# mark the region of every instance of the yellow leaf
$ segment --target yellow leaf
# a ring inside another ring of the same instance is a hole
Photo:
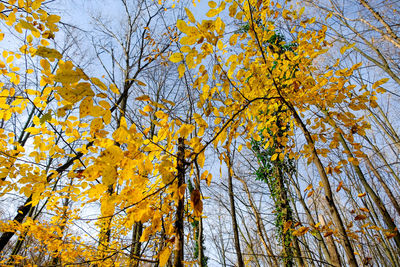
[[[205,157],[204,152],[203,152],[199,154],[197,158],[197,161],[200,167],[203,168],[204,166],[205,161]]]
[[[182,20],[178,20],[176,26],[177,24],[177,27],[180,31],[185,33],[189,27],[187,26],[186,22]]]
[[[386,232],[385,235],[385,237],[389,239],[394,237],[398,234],[397,233],[393,232]]]
[[[119,94],[120,93],[119,90],[115,84],[111,84],[110,87],[111,91],[116,94]]]
[[[301,227],[298,229],[294,231],[293,230],[293,235],[296,236],[301,236],[307,233],[309,229],[309,227],[301,226],[303,227]]]
[[[94,94],[89,83],[83,82],[78,84],[77,84],[75,88],[65,87],[56,87],[58,92],[62,98],[70,102],[71,103],[75,103],[87,96],[94,96]]]
[[[41,132],[41,130],[37,128],[33,127],[28,127],[30,128],[25,129],[25,132],[27,132],[33,135],[35,135]]]
[[[195,23],[195,19],[193,15],[189,9],[185,8],[185,11],[189,19],[192,23]]]
[[[178,194],[179,198],[183,198],[185,193],[185,189],[186,191],[187,186],[186,184],[182,184],[178,189]]]
[[[135,99],[139,101],[150,101],[150,97],[147,95],[144,95],[140,96],[136,98]]]
[[[148,105],[146,105],[143,109],[144,112],[152,112],[153,110],[152,106]]]
[[[32,31],[38,31],[32,24],[27,22],[24,20],[20,20],[19,23],[20,24],[22,28],[31,30]]]
[[[159,265],[162,267],[167,265],[172,250],[171,249],[169,246],[166,246],[161,252],[159,256]]]
[[[101,89],[105,91],[107,91],[107,86],[99,79],[94,77],[92,78],[91,79],[91,80],[93,83],[94,84]]]
[[[375,89],[381,85],[385,83],[390,79],[388,78],[384,78],[382,79],[377,81],[373,84],[372,89]]]
[[[231,46],[232,44],[232,46],[236,44],[239,34],[234,34],[230,37],[229,42]]]
[[[340,50],[340,53],[343,54],[344,54],[344,52],[353,47],[354,47],[355,43],[351,44],[347,46],[343,46]]]
[[[36,51],[34,55],[36,55],[45,58],[56,59],[60,59],[62,58],[62,54],[59,52],[57,50],[42,46],[40,46]]]
[[[207,17],[213,17],[217,15],[221,12],[219,9],[210,9],[206,14]]]
[[[215,8],[217,5],[217,3],[213,1],[209,1],[208,4],[209,7],[211,8]]]
[[[276,153],[271,157],[271,161],[275,161],[278,157],[278,153]]]
[[[170,56],[169,60],[174,63],[177,63],[183,60],[184,58],[183,54],[178,52],[175,53],[174,53]]]
[[[223,43],[221,40],[220,41],[219,39],[217,43],[217,47],[219,50],[223,50],[223,46],[224,48]]]
[[[304,189],[304,193],[305,192],[313,188],[313,186],[314,185],[310,184]]]
[[[94,133],[101,129],[105,128],[104,127],[103,123],[102,118],[97,118],[93,119],[90,125],[91,133]]]
[[[143,86],[147,86],[145,83],[139,80],[135,79],[127,79],[127,81],[133,81],[137,83],[138,85]]]
[[[93,107],[93,98],[91,97],[87,97],[83,99],[80,105],[80,118],[83,118],[89,115],[90,115],[91,111]]]
[[[366,196],[366,193],[361,193],[357,195],[359,196],[357,197],[361,197],[359,198]]]
[[[190,133],[192,133],[195,127],[194,125],[188,124],[183,124],[178,131],[179,135],[182,137],[187,138]]]
[[[179,78],[182,78],[184,74],[186,69],[184,64],[180,64],[178,67]]]
[[[377,93],[385,93],[386,91],[387,90],[381,87],[378,87],[376,90]]]
[[[49,15],[47,18],[47,22],[50,23],[56,23],[60,21],[61,17],[57,15]]]
[[[366,212],[370,212],[369,209],[365,208],[360,208],[360,210]]]

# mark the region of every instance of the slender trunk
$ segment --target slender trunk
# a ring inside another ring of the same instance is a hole
[[[105,260],[107,258],[108,254],[109,243],[111,238],[111,227],[113,216],[113,209],[110,213],[108,210],[106,214],[102,214],[101,216],[106,218],[101,218],[100,221],[100,228],[99,241],[98,250],[100,254],[100,256],[99,254],[101,260]],[[114,184],[110,184],[105,195],[102,200],[102,201],[107,202],[114,192]],[[107,263],[102,263],[105,264]]]
[[[393,169],[387,161],[386,159],[379,148],[371,142],[371,141],[367,136],[363,136],[363,138],[370,144],[374,151],[379,157],[383,162],[388,170],[389,170],[390,174],[394,177],[400,187],[400,178]]]
[[[136,260],[141,254],[141,242],[139,241],[142,234],[143,228],[143,224],[140,222],[136,222],[134,225],[133,229],[132,238],[132,245],[130,253],[130,260],[129,267],[137,267],[139,266],[139,262],[140,261]]]
[[[324,189],[326,202],[328,206],[329,210],[332,215],[334,223],[335,223],[337,228],[340,235],[340,239],[345,251],[348,261],[348,265],[354,267],[358,266],[358,264],[354,252],[354,250],[347,235],[345,227],[336,205],[334,202],[333,196],[329,179],[317,152],[315,146],[315,144],[312,138],[310,133],[301,119],[297,112],[292,105],[283,99],[285,103],[291,111],[294,117],[296,122],[300,127],[306,139],[308,145],[311,147],[312,159],[316,167],[321,178],[321,181]]]
[[[329,264],[339,267],[341,266],[340,258],[339,254],[337,254],[331,255],[325,242],[323,237],[319,231],[316,231],[316,237],[319,242],[321,246],[322,251],[325,257]],[[307,205],[299,189],[297,184],[293,178],[293,177],[290,173],[288,176],[294,185],[296,193],[303,208],[306,214],[308,220],[311,225],[316,225],[316,223],[312,215],[310,210]]]
[[[230,211],[232,223],[233,232],[234,236],[234,243],[237,259],[238,267],[245,267],[241,251],[240,244],[236,214],[234,195],[233,191],[232,176],[233,175],[232,164],[231,159],[228,154],[227,164],[228,162],[228,185],[230,205]]]
[[[204,249],[203,244],[204,240],[203,235],[203,221],[201,217],[200,217],[198,221],[197,230],[197,240],[196,240],[198,247],[198,258],[199,266],[203,267],[207,266],[206,261],[204,254]]]
[[[184,255],[184,197],[183,195],[179,197],[176,213],[175,229],[176,237],[175,235],[176,241],[176,247],[174,253],[175,258],[174,263],[174,267],[183,267]],[[185,149],[184,140],[181,136],[178,140],[177,166],[177,175],[178,189],[185,184]]]
[[[297,264],[297,266],[304,267],[308,267],[308,263],[305,259],[305,251],[302,251],[300,245],[300,241],[299,237],[295,236],[293,236],[294,254],[295,260]],[[290,201],[293,207],[292,214],[293,220],[300,221],[301,221],[294,199],[291,196]],[[309,250],[309,247],[306,241],[304,244],[305,249]],[[290,189],[288,186],[288,193],[290,196]]]
[[[400,266],[399,259],[399,254],[394,251],[393,252],[393,247],[390,242],[390,240],[387,240],[384,236],[382,232],[383,231],[378,231],[376,235],[374,235],[377,243],[378,243],[383,246],[384,249],[386,253],[386,255],[389,259],[391,263],[390,267],[391,266]],[[369,195],[366,195],[366,200],[362,200],[363,204],[369,209],[373,216],[369,216],[372,224],[377,226],[380,228],[384,228],[379,219],[375,219],[379,217],[371,200]]]
[[[381,213],[384,221],[391,231],[396,234],[393,238],[397,246],[398,250],[400,249],[400,233],[397,228],[394,222],[386,208],[384,204],[376,192],[372,188],[369,184],[364,175],[360,167],[356,164],[355,164],[353,160],[352,164],[358,177],[363,185],[367,193],[370,195],[374,202],[377,206]],[[340,141],[345,150],[349,156],[354,157],[349,147],[342,134],[340,132]]]
[[[264,225],[260,214],[256,206],[255,205],[249,189],[247,183],[241,178],[236,175],[235,174],[235,178],[239,180],[242,184],[247,195],[250,205],[255,216],[257,229],[257,232],[260,238],[268,256],[268,259],[271,260],[270,264],[276,266],[280,265],[279,264],[271,248],[270,241],[269,243],[268,237],[266,234],[265,226]],[[268,240],[268,245],[267,243]]]
[[[390,122],[386,115],[383,111],[381,107],[378,105],[377,107],[382,117],[383,117],[384,123],[380,120],[376,114],[371,110],[369,110],[369,112],[372,116],[372,117],[375,122],[383,131],[389,138],[393,144],[394,144],[398,151],[400,151],[400,139]],[[392,148],[392,144],[388,144],[391,146]],[[394,151],[393,148],[392,151]]]
[[[366,156],[365,158],[367,165],[374,174],[382,186],[389,198],[393,206],[397,212],[400,217],[400,206],[398,202],[387,184],[386,183],[384,179],[376,169],[375,167],[369,158],[369,157]]]
[[[197,218],[193,218],[192,227],[193,225],[195,243],[194,254],[194,258],[196,258],[200,267],[207,266],[206,258],[204,257],[203,236],[203,223],[201,215]],[[188,181],[188,186],[189,192],[191,196],[194,189],[198,190],[199,193],[200,191],[200,186],[199,179],[195,179],[195,187],[193,187],[193,185],[190,179]],[[195,167],[198,169],[198,166]]]
[[[254,265],[255,262],[256,266],[261,267],[260,264],[258,257],[259,254],[254,250],[254,243],[252,240],[252,235],[249,230],[246,223],[247,222],[245,218],[244,218],[242,214],[239,214],[243,227],[245,231],[246,235],[243,233],[242,228],[239,228],[240,234],[243,240],[243,241],[246,245],[246,250],[250,250],[251,253],[247,253],[247,261],[251,261]],[[249,257],[251,256],[252,258]],[[247,235],[247,239],[246,237]]]
[[[327,238],[326,236],[326,241],[328,248],[330,256],[331,254],[332,261],[332,265],[337,266],[341,266],[341,263],[339,254],[337,248],[335,244],[332,236],[328,236]],[[318,217],[319,220],[322,226],[326,225],[324,218],[322,214],[321,213]]]

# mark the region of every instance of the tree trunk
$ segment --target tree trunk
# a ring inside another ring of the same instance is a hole
[[[376,204],[382,215],[385,223],[390,230],[391,231],[396,234],[393,238],[395,242],[398,249],[399,251],[400,249],[400,233],[397,228],[394,222],[381,199],[380,198],[372,188],[369,184],[364,175],[360,167],[356,164],[355,164],[353,160],[352,164],[357,174],[367,193],[370,195],[374,202]],[[339,137],[340,135],[340,141],[345,150],[348,154],[349,156],[354,157],[342,134],[340,132]]]
[[[332,214],[333,220],[337,227],[340,235],[340,239],[345,251],[348,261],[348,265],[354,267],[358,266],[354,251],[346,232],[342,219],[336,206],[334,202],[333,196],[329,180],[322,163],[316,150],[315,145],[310,133],[301,119],[297,112],[292,105],[282,98],[285,103],[291,111],[294,117],[296,122],[300,127],[306,139],[308,145],[311,147],[312,159],[316,167],[321,178],[321,181],[324,189],[326,202],[328,206],[330,213]]]
[[[233,191],[232,176],[233,172],[232,168],[232,164],[230,156],[228,155],[227,161],[228,169],[228,185],[230,205],[230,211],[232,223],[233,232],[234,236],[234,243],[237,259],[238,267],[245,267],[241,251],[240,244],[236,214],[234,195]]]
[[[176,245],[174,253],[175,258],[174,263],[174,267],[183,267],[184,255],[184,196],[180,196],[179,199],[176,212],[175,230],[176,236],[175,235],[176,240],[175,243]],[[177,171],[178,191],[182,185],[185,184],[185,149],[184,140],[181,136],[178,140],[177,166]]]

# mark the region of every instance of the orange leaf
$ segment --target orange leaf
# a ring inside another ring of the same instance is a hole
[[[359,198],[366,196],[366,193],[361,193],[357,195],[359,196],[357,197],[361,197]]]
[[[286,221],[283,228],[283,232],[286,233],[290,228],[292,224],[292,221]]]
[[[340,181],[340,182],[336,190],[336,192],[339,192],[341,189],[343,185],[343,181]]]
[[[357,215],[354,219],[354,220],[358,221],[359,220],[363,220],[367,218],[367,216],[362,214]]]
[[[328,237],[332,235],[334,233],[332,232],[334,231],[331,230],[327,231],[324,235],[324,237]]]
[[[200,191],[198,189],[194,189],[191,193],[191,204],[193,208],[194,213],[192,214],[197,217],[201,215],[203,210],[203,203],[202,203]]]

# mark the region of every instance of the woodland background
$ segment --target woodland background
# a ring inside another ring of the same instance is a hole
[[[325,0],[289,1],[247,0],[186,2],[141,0],[74,1],[50,0],[0,0],[0,72],[0,265],[9,266],[332,266],[400,266],[400,177],[399,170],[400,0]]]

